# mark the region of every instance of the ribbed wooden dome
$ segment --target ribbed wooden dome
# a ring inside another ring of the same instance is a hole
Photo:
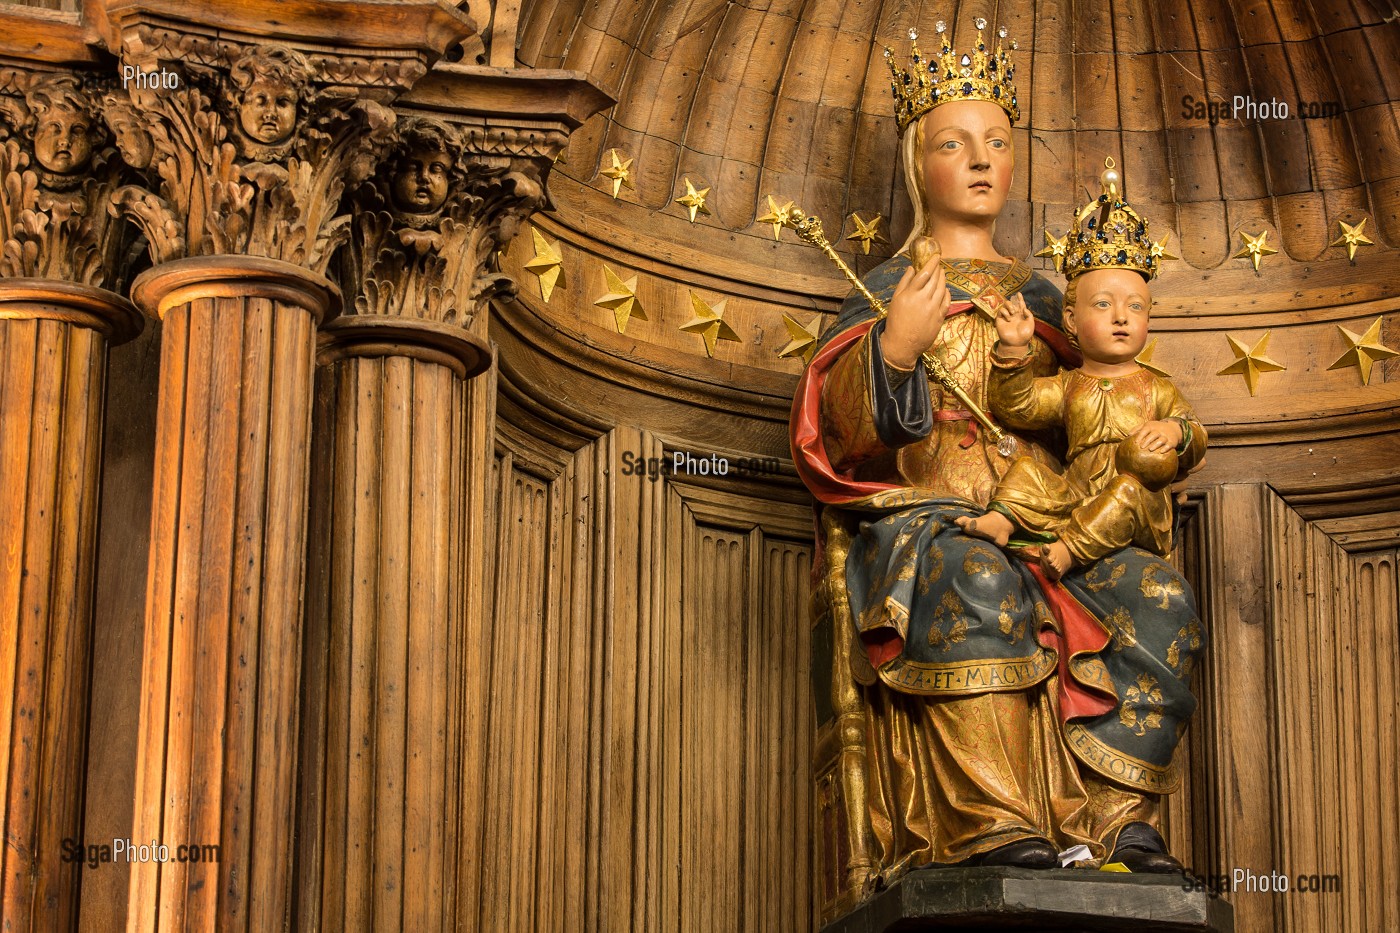
[[[1365,3],[1231,0],[936,4],[882,0],[855,4],[831,0],[738,4],[716,0],[612,2],[537,0],[523,10],[519,58],[528,65],[584,70],[618,99],[618,105],[573,142],[564,174],[605,188],[596,173],[605,150],[616,147],[635,159],[636,188],[623,196],[648,210],[680,211],[670,203],[685,175],[712,186],[706,225],[761,238],[767,229],[752,226],[770,192],[792,198],[831,225],[855,211],[907,222],[903,195],[892,171],[896,146],[883,44],[905,54],[910,29],[930,38],[940,17],[952,26],[957,49],[971,44],[976,15],[1005,26],[1020,45],[1018,82],[1024,115],[1017,133],[1017,188],[998,236],[1004,249],[1025,256],[1038,247],[1043,218],[1058,230],[1084,184],[1092,184],[1106,154],[1121,159],[1130,196],[1183,238],[1185,261],[1202,270],[1228,263],[1239,224],[1261,220],[1275,227],[1287,256],[1306,262],[1324,255],[1335,219],[1372,216],[1378,244],[1400,242],[1400,138],[1394,102],[1400,97],[1400,28]],[[1229,102],[1236,95],[1288,103],[1290,119],[1225,120],[1214,126],[1184,114],[1183,100]],[[1299,120],[1299,104],[1337,108],[1334,115]]]

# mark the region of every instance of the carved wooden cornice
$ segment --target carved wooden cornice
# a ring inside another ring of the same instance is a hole
[[[278,0],[212,0],[196,4],[175,0],[98,0],[90,11],[105,40],[122,61],[149,69],[161,64],[185,64],[223,70],[257,46],[282,43],[298,49],[315,69],[317,83],[331,87],[380,90],[382,98],[391,98],[414,84],[446,50],[485,28],[489,7],[479,0],[463,11],[442,3],[377,0],[323,0],[319,2],[282,2]]]
[[[503,68],[445,63],[440,63],[399,101],[400,109],[446,118],[459,128],[469,152],[476,155],[555,160],[572,132],[591,116],[612,104],[612,98],[581,72],[554,70]]]
[[[27,69],[49,69],[110,67],[113,59],[96,43],[90,29],[79,14],[31,7],[6,4],[0,7],[0,64],[18,64]]]

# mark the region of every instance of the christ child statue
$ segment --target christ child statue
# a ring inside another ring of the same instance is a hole
[[[1001,545],[1024,545],[1052,580],[1133,544],[1163,557],[1170,552],[1172,523],[1169,485],[1202,461],[1207,443],[1206,431],[1173,382],[1136,362],[1147,340],[1151,300],[1149,283],[1157,271],[1161,249],[1147,239],[1147,225],[1120,196],[1111,158],[1103,177],[1104,193],[1078,212],[1066,249],[1065,329],[1077,342],[1084,358],[1081,367],[1038,378],[1026,367],[1035,321],[1019,296],[999,308],[988,397],[994,415],[1013,431],[1062,427],[1067,437],[1066,469],[1063,475],[1030,458],[1019,458],[999,481],[985,515],[957,519],[963,530]]]

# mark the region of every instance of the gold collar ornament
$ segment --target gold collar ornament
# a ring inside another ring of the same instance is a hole
[[[982,35],[988,22],[980,16],[973,20],[978,32],[974,50],[959,55],[951,47],[947,24],[940,20],[934,28],[941,37],[941,52],[936,59],[924,60],[917,44],[917,32],[911,29],[909,36],[912,44],[908,69],[896,67],[893,49],[886,47],[884,54],[892,75],[892,88],[899,135],[926,113],[943,104],[968,100],[982,100],[997,104],[1008,114],[1011,123],[1016,123],[1020,115],[1013,77],[1015,68],[1000,40],[992,52],[988,51]],[[1006,27],[1000,27],[997,35],[1003,40],[1007,34]],[[1017,49],[1017,41],[1011,40],[1010,49]]]
[[[1163,249],[1166,239],[1156,245],[1150,240],[1147,222],[1127,202],[1120,188],[1121,177],[1112,158],[1106,157],[1104,171],[1100,177],[1102,193],[1079,209],[1066,239],[1063,256],[1057,255],[1048,247],[1040,253],[1054,255],[1057,267],[1070,279],[1096,269],[1126,269],[1138,272],[1150,281],[1160,270],[1160,262],[1167,257]]]

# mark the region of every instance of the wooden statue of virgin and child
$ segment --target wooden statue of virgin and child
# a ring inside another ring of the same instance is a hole
[[[993,226],[1006,203],[1016,162],[1011,127],[1020,117],[1011,52],[999,41],[989,49],[979,21],[976,46],[959,55],[940,22],[940,50],[924,59],[916,45],[906,68],[890,60],[904,176],[914,208],[913,234],[896,255],[862,280],[877,307],[857,290],[845,303],[800,379],[792,413],[791,439],[798,470],[821,510],[824,591],[859,701],[861,765],[846,804],[872,841],[866,852],[852,851],[868,889],[926,865],[1001,865],[1050,869],[1077,846],[1079,865],[1119,864],[1133,872],[1178,872],[1159,831],[1160,800],[1179,786],[1172,755],[1197,704],[1189,684],[1206,642],[1191,588],[1169,562],[1174,518],[1171,486],[1203,461],[1207,432],[1172,382],[1137,362],[1148,335],[1152,290],[1164,252],[1132,204],[1111,158],[1100,180],[1103,191],[1068,218],[1069,233],[1047,247],[1066,288],[993,247]],[[1008,457],[983,424],[984,413],[1017,439]]]

